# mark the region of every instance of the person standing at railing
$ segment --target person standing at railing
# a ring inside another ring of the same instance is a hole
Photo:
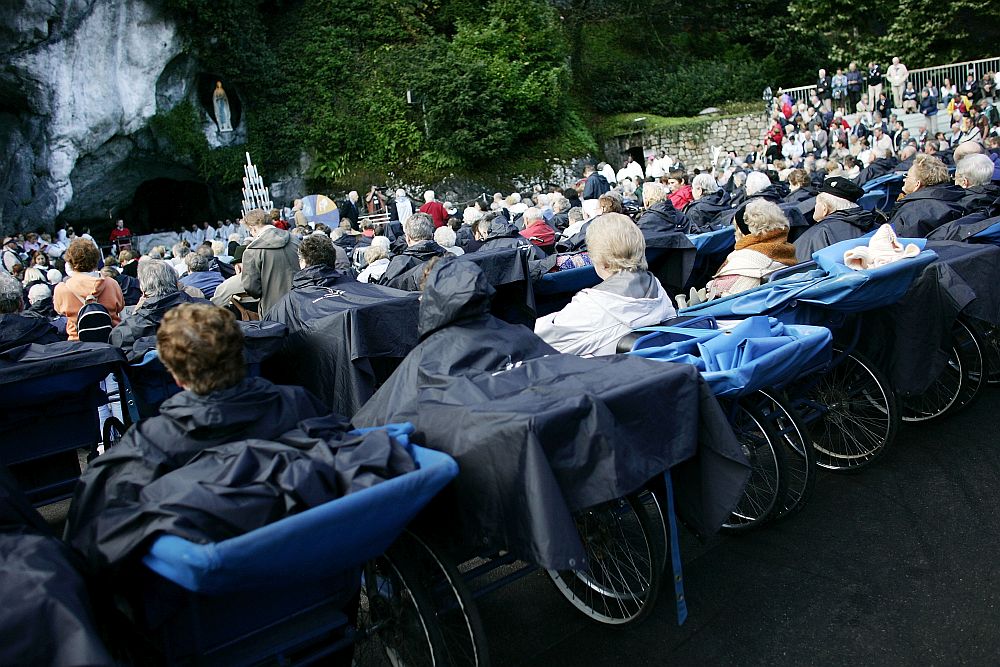
[[[846,76],[847,80],[847,85],[848,101],[847,114],[852,114],[856,112],[858,103],[861,99],[862,89],[862,74],[858,71],[856,62],[851,62]]]
[[[825,69],[818,70],[818,78],[816,84],[816,96],[827,110],[832,110],[832,83]]]
[[[887,71],[887,77],[891,87],[893,108],[901,108],[902,106],[904,89],[908,78],[908,70],[898,57],[893,57],[892,63]]]
[[[874,108],[875,103],[878,99],[883,87],[884,81],[884,77],[880,65],[876,62],[870,62],[866,79],[867,87],[867,96],[869,109]]]
[[[831,81],[831,87],[834,112],[843,108],[847,97],[847,79],[843,72],[842,68],[838,68]]]

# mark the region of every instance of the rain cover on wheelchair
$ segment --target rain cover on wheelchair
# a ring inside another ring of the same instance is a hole
[[[915,276],[936,258],[933,251],[924,249],[918,256],[871,269],[856,271],[847,268],[842,261],[845,250],[869,243],[867,237],[840,242],[815,253],[812,257],[818,267],[764,284],[757,288],[727,297],[708,301],[685,309],[679,314],[690,315],[711,315],[717,317],[758,315],[765,314],[772,315],[788,323],[814,323],[814,310],[800,306],[813,306],[828,310],[850,313],[872,310],[897,302],[906,292]],[[900,243],[914,243],[922,249],[927,242],[923,239],[900,239]]]
[[[417,343],[417,324],[418,302],[416,294],[383,286],[342,280],[332,287],[312,286],[293,287],[264,317],[268,324],[282,323],[288,326],[288,335],[280,349],[265,365],[265,375],[278,382],[304,386],[319,397],[334,412],[347,416],[353,415],[375,391],[376,373],[373,361],[380,359],[402,359]]]
[[[79,571],[76,555],[53,534],[43,519],[29,504],[5,468],[0,465],[0,638],[0,665],[115,665],[98,636],[84,580]]]
[[[691,366],[657,363],[623,356],[588,359],[558,354],[526,328],[504,324],[487,314],[491,289],[473,264],[456,260],[440,265],[430,274],[421,305],[421,342],[388,381],[353,419],[360,426],[406,420],[415,424],[415,440],[454,456],[461,470],[455,484],[436,507],[446,508],[427,522],[465,550],[507,549],[544,567],[564,569],[584,563],[584,552],[570,512],[626,495],[674,465],[679,512],[703,534],[715,532],[740,497],[748,474],[747,464],[709,388]]]
[[[131,432],[110,452],[116,459],[83,476],[67,525],[67,541],[84,554],[96,569],[119,565],[156,535],[171,534],[198,543],[216,542],[241,535],[282,518],[416,469],[410,453],[383,429],[360,434],[348,434],[349,425],[332,415],[300,421],[295,428],[270,439],[253,438],[232,440],[198,450],[189,450],[186,457],[145,459],[150,448],[141,449]],[[100,482],[106,487],[102,493],[87,495]]]
[[[635,342],[631,355],[651,359],[692,364],[697,368],[717,396],[735,397],[748,394],[762,388],[782,385],[807,372],[824,367],[831,359],[832,335],[827,328],[803,325],[786,325],[772,318],[753,316],[728,330],[678,327],[650,327],[639,330],[647,333]]]

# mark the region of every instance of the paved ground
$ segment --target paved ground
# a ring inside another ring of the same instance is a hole
[[[706,546],[689,539],[682,544],[690,618],[683,628],[677,628],[671,596],[664,596],[650,619],[632,629],[603,628],[586,620],[561,599],[543,574],[536,574],[479,601],[495,665],[685,665],[996,664],[1000,653],[1000,523],[995,512],[1000,500],[1000,449],[996,416],[1000,414],[1000,389],[986,389],[979,401],[965,412],[939,423],[903,427],[895,446],[875,467],[857,475],[821,475],[811,504],[788,522],[743,536],[713,538]]]

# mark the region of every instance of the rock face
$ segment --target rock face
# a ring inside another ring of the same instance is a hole
[[[128,202],[139,185],[154,178],[194,179],[193,169],[169,158],[147,127],[155,113],[167,111],[184,99],[192,99],[197,63],[184,52],[176,25],[151,3],[144,0],[9,0],[0,7],[0,226],[5,232],[53,225],[54,220],[108,219],[110,209]],[[242,128],[237,128],[239,136],[229,140],[246,138]],[[203,113],[206,124],[215,125],[207,113]]]

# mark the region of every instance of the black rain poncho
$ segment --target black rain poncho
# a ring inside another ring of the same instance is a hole
[[[683,515],[704,533],[714,532],[741,496],[747,473],[746,463],[714,398],[693,366],[653,362],[624,356],[587,359],[557,353],[527,329],[506,324],[487,314],[492,291],[482,273],[471,263],[455,260],[439,265],[430,275],[419,310],[422,341],[353,421],[362,427],[399,419],[414,422],[416,441],[455,456],[461,471],[450,493],[441,498],[426,524],[467,556],[478,550],[507,549],[544,567],[563,568],[584,562],[584,553],[570,512],[631,493],[660,473],[688,459],[691,465],[678,471],[677,494]],[[694,460],[700,435],[707,448]]]
[[[291,291],[267,313],[265,320],[285,323],[289,330],[281,350],[264,365],[264,375],[277,382],[303,386],[319,397],[328,408],[349,418],[371,397],[380,381],[384,380],[395,366],[418,343],[417,324],[419,302],[416,294],[378,285],[360,283],[328,267],[313,266],[302,270],[294,277]]]
[[[794,241],[796,259],[801,262],[809,261],[814,252],[838,242],[861,237],[874,229],[877,223],[875,213],[857,207],[833,212],[821,221],[803,232],[801,236]]]

